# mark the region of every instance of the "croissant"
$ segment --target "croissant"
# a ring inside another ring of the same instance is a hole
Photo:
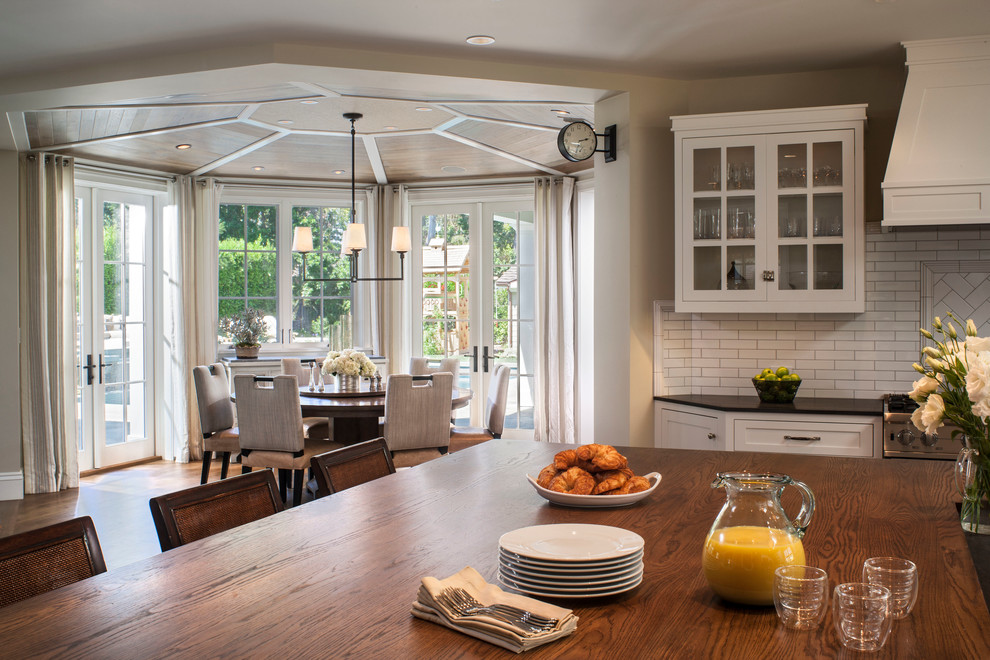
[[[589,444],[578,447],[576,451],[576,460],[591,463],[599,471],[617,470],[628,467],[628,460],[610,445],[594,444]]]
[[[598,473],[594,475],[596,484],[592,492],[593,495],[603,494],[620,488],[631,479],[635,476],[632,470],[627,468],[619,470],[614,470]]]
[[[618,495],[635,493],[644,491],[650,489],[650,483],[647,478],[640,476],[634,476],[624,483],[625,484],[618,489],[604,493],[607,495]]]
[[[549,485],[549,489],[556,492],[567,493],[579,495],[587,495],[591,493],[595,485],[595,481],[592,475],[578,467],[571,467],[554,477]]]
[[[554,458],[554,467],[559,470],[565,470],[576,465],[577,460],[576,451],[575,449],[568,449],[557,453]]]
[[[542,469],[537,478],[537,484],[543,488],[549,488],[550,483],[561,471],[556,468],[554,464],[551,464]]]

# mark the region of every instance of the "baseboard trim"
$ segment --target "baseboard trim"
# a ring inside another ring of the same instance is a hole
[[[0,500],[19,500],[24,498],[24,480],[22,471],[10,472],[0,473]]]

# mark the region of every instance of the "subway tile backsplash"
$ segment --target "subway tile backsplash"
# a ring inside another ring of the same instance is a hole
[[[792,314],[676,313],[672,301],[657,301],[654,305],[654,391],[656,395],[697,394],[751,395],[754,391],[750,378],[764,366],[787,366],[802,375],[801,396],[874,398],[888,392],[908,392],[917,375],[910,365],[918,360],[921,347],[920,327],[928,328],[934,315],[944,316],[948,309],[961,318],[975,318],[982,336],[990,335],[990,226],[930,229],[902,229],[881,233],[876,225],[866,235],[866,312],[859,314]]]

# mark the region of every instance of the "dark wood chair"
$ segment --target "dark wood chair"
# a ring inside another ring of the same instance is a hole
[[[0,607],[106,572],[106,566],[93,521],[88,515],[0,539]]]
[[[278,486],[271,469],[254,472],[152,498],[149,503],[162,550],[165,551],[268,516],[282,511],[284,507],[278,492]]]
[[[378,438],[311,457],[311,469],[317,483],[316,498],[322,497],[394,473],[395,469],[390,452],[384,438]]]

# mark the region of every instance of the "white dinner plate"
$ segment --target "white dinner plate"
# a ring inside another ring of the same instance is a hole
[[[536,596],[558,598],[594,598],[608,596],[622,593],[638,586],[642,581],[642,575],[628,581],[611,587],[599,589],[580,589],[570,590],[530,587],[522,585],[499,573],[497,577],[502,584],[517,591]]]
[[[535,478],[527,474],[527,478],[537,492],[550,502],[564,506],[583,508],[603,508],[628,506],[637,502],[650,495],[661,481],[662,476],[655,471],[643,476],[651,482],[650,488],[640,492],[622,495],[577,495],[557,492],[541,487],[537,482]]]
[[[555,562],[530,559],[499,549],[499,561],[505,563],[528,570],[542,573],[571,574],[575,575],[605,573],[624,569],[642,562],[643,556],[643,550],[638,551],[619,560],[610,560],[606,562]]]
[[[643,572],[645,566],[641,563],[626,570],[610,575],[587,579],[583,578],[563,577],[557,574],[541,576],[535,576],[523,573],[504,564],[500,564],[499,573],[518,583],[534,587],[541,587],[553,589],[585,587],[590,588],[603,588],[623,583],[640,576]]]
[[[527,558],[567,562],[584,562],[623,558],[644,548],[645,542],[641,536],[628,530],[609,526],[589,524],[549,524],[521,528],[503,534],[499,541],[499,547],[506,551]]]

